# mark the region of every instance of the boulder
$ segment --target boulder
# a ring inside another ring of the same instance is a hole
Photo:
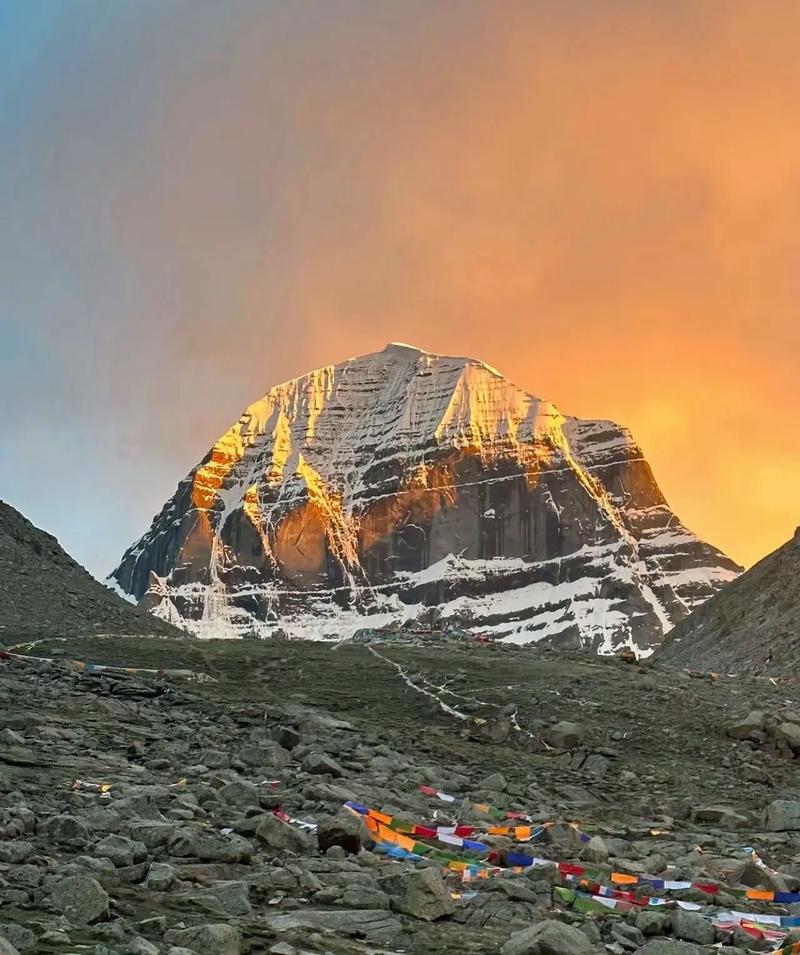
[[[729,737],[740,740],[751,739],[758,739],[760,734],[765,730],[767,715],[764,711],[757,710],[753,710],[744,718],[728,726],[726,732]]]
[[[318,753],[314,752],[307,755],[302,763],[303,770],[314,775],[330,775],[335,778],[339,778],[345,775],[344,769],[331,757],[324,753]]]
[[[11,944],[23,955],[34,954],[38,948],[37,938],[33,931],[25,926],[11,922],[6,923],[0,923],[0,938]]]
[[[577,928],[554,919],[546,919],[513,935],[500,949],[501,955],[590,955],[593,947],[586,935]]]
[[[709,824],[718,828],[725,830],[744,828],[748,826],[750,822],[748,818],[723,805],[713,805],[711,806],[699,807],[691,811],[691,818],[692,822]]]
[[[144,887],[153,891],[165,892],[174,886],[177,879],[176,870],[169,864],[156,862],[151,864],[144,882]]]
[[[571,721],[560,721],[545,731],[543,737],[544,741],[551,747],[559,749],[572,749],[580,746],[584,738],[585,732],[583,727],[578,724]]]
[[[225,862],[232,863],[249,860],[252,853],[252,847],[247,841],[238,837],[219,835],[211,831],[187,828],[176,831],[168,841],[168,850],[173,857],[194,858],[207,862]]]
[[[694,912],[686,911],[679,908],[672,913],[671,922],[673,933],[678,939],[700,945],[713,945],[715,941],[716,931],[711,921]]]
[[[449,890],[444,881],[440,870],[433,867],[404,872],[392,873],[379,879],[379,888],[390,897],[391,909],[424,921],[434,921],[454,913],[455,906]]]
[[[800,800],[776,800],[767,805],[766,816],[766,827],[771,831],[789,831],[800,830]]]
[[[261,820],[255,831],[256,838],[262,843],[276,851],[288,851],[301,855],[310,854],[312,849],[312,841],[306,833],[280,820],[273,814],[266,814]]]
[[[130,866],[135,862],[140,861],[146,856],[146,847],[141,843],[136,843],[124,836],[111,834],[106,837],[94,846],[93,853],[97,858],[107,858],[118,868]]]
[[[235,780],[221,787],[218,793],[219,799],[226,804],[242,809],[259,806],[260,793],[258,787],[246,780]]]
[[[606,863],[609,858],[609,850],[602,838],[598,836],[593,836],[585,846],[581,853],[581,859],[594,863]]]
[[[18,949],[4,938],[0,937],[0,955],[21,955]]]
[[[47,819],[40,825],[40,832],[50,840],[58,845],[67,847],[82,848],[88,844],[90,836],[88,827],[79,819],[69,814],[58,814]]]
[[[205,924],[181,930],[171,930],[164,934],[164,943],[187,949],[200,955],[241,955],[241,932],[237,927],[226,924]]]
[[[346,852],[356,855],[366,845],[370,845],[373,841],[367,828],[360,816],[355,816],[346,810],[342,810],[334,816],[326,816],[319,819],[316,835],[320,852],[325,853],[334,846],[341,846]]]
[[[636,955],[707,955],[707,950],[701,946],[683,941],[664,938],[657,938],[649,941],[637,951]]]
[[[776,740],[787,744],[794,754],[800,750],[800,726],[789,722],[782,722],[771,728],[770,733]]]
[[[55,908],[63,914],[71,923],[80,925],[94,923],[108,918],[109,910],[109,897],[98,881],[88,876],[77,875],[60,880],[51,892],[51,900]]]

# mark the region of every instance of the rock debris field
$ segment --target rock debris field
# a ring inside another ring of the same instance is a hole
[[[799,701],[779,674],[695,675],[661,665],[443,641],[328,644],[89,638],[43,641],[0,654],[0,954],[174,955],[436,953],[699,955],[717,944],[729,953],[788,949],[800,935]],[[172,675],[97,669],[97,664],[183,671]],[[54,658],[48,664],[15,654]]]

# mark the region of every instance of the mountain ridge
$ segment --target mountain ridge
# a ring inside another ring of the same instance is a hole
[[[94,578],[63,549],[55,537],[37,527],[9,504],[0,500],[0,641],[97,634],[181,636],[180,630],[134,606]]]
[[[658,652],[660,658],[669,663],[721,671],[760,668],[777,672],[800,671],[800,527],[790,540],[757,563],[677,625]]]

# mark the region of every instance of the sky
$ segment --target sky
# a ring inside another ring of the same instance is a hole
[[[0,0],[0,495],[52,534],[98,577],[109,572],[185,475],[246,406],[280,381],[399,340],[433,351],[478,357],[568,414],[616,420],[634,431],[670,504],[690,528],[746,565],[788,540],[800,520],[800,8],[796,0],[559,0]]]

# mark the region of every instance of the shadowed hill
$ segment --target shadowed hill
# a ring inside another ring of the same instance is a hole
[[[95,579],[63,550],[56,538],[39,529],[8,504],[0,501],[0,642],[7,645],[16,639],[101,633],[108,634],[181,636],[180,630],[130,604]]]
[[[713,670],[740,671],[752,667],[765,667],[776,672],[800,670],[800,527],[793,539],[768,556],[709,600],[673,629],[657,655],[664,662]]]

